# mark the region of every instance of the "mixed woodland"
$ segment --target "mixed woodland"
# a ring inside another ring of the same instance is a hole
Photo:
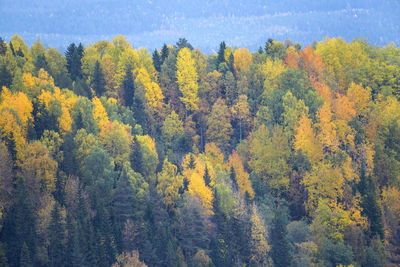
[[[374,46],[362,39],[346,42],[340,38],[327,38],[304,48],[289,40],[282,42],[270,39],[255,52],[221,42],[213,54],[204,54],[183,38],[175,44],[163,46],[153,51],[135,47],[120,35],[109,41],[101,41],[88,45],[71,43],[65,51],[45,47],[39,39],[29,48],[20,36],[15,35],[7,42],[0,39],[0,266],[115,266],[388,266],[399,266],[400,260],[400,49],[393,44],[382,47]]]

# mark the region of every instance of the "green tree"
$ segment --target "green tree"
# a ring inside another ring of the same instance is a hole
[[[60,211],[59,204],[56,202],[51,213],[51,220],[49,226],[49,249],[48,247],[49,252],[50,266],[64,266],[65,258],[63,257],[65,249],[65,227],[61,215]]]
[[[225,62],[225,53],[226,45],[224,41],[223,40],[220,44],[220,45],[218,52],[217,61],[217,65],[218,67],[221,63]]]
[[[271,256],[274,262],[275,266],[290,266],[292,259],[292,255],[290,245],[287,236],[287,220],[286,215],[287,216],[285,211],[282,207],[278,206],[274,216],[272,229],[271,230]]]
[[[159,52],[155,49],[152,55],[153,65],[155,69],[159,72],[161,71],[161,67],[162,63]]]
[[[364,167],[362,168],[360,177],[359,188],[362,198],[361,205],[363,214],[366,215],[369,221],[369,234],[372,239],[377,234],[382,240],[384,236],[382,218],[382,214],[379,206],[377,202],[376,191],[375,184],[372,177],[370,175],[366,175]]]
[[[169,53],[169,50],[166,44],[164,42],[164,44],[161,51],[161,65],[163,64],[168,57]]]
[[[101,65],[100,65],[99,61],[96,61],[95,65],[94,70],[91,77],[90,82],[92,88],[96,93],[96,94],[98,97],[102,96],[105,92],[106,90],[105,85],[106,87],[106,83]]]
[[[135,94],[135,88],[133,75],[132,70],[133,69],[129,66],[126,67],[125,76],[122,86],[123,86],[124,92],[125,105],[129,106],[129,107],[133,105],[134,98]]]
[[[11,88],[10,87],[12,83],[12,75],[5,64],[3,64],[0,68],[0,87],[6,86],[7,88]]]
[[[72,80],[75,81],[79,78],[82,78],[82,64],[81,60],[83,56],[83,47],[81,43],[76,47],[75,43],[71,43],[68,47],[66,52],[65,53],[66,58],[67,62],[67,68]]]
[[[13,205],[7,214],[2,231],[2,239],[7,246],[7,256],[10,266],[19,266],[21,257],[21,255],[24,255],[24,262],[31,263],[29,255],[34,255],[36,250],[36,241],[35,222],[30,195],[26,188],[22,178],[17,178],[14,199],[14,203]],[[28,247],[23,254],[22,252],[24,244]],[[28,249],[29,253],[26,253]]]
[[[20,267],[31,267],[33,266],[33,262],[31,256],[30,257],[30,252],[25,242],[24,242],[21,250],[19,264]]]

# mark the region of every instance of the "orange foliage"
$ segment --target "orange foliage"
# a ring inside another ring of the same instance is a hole
[[[318,77],[322,74],[324,67],[324,65],[322,59],[318,54],[314,53],[313,47],[307,46],[304,50],[300,51],[300,57],[302,61],[302,66],[304,71],[305,70],[309,75],[310,76]]]

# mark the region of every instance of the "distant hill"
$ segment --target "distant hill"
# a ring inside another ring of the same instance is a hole
[[[110,39],[118,33],[125,35],[134,46],[145,46],[149,48],[159,48],[164,42],[175,43],[179,37],[185,37],[190,42],[208,52],[218,48],[214,46],[224,39],[230,45],[245,46],[255,50],[269,38],[281,40],[289,39],[305,44],[310,44],[314,40],[320,40],[327,36],[341,36],[346,40],[363,37],[374,45],[385,45],[392,41],[400,45],[400,28],[399,24],[400,2],[396,0],[356,0],[352,1],[308,0],[291,1],[261,0],[240,1],[230,0],[208,0],[204,1],[184,0],[173,1],[157,0],[66,0],[62,1],[28,0],[0,0],[0,36],[8,40],[15,33],[20,34],[29,45],[39,38],[47,45],[63,49],[72,41],[89,44],[100,39]]]

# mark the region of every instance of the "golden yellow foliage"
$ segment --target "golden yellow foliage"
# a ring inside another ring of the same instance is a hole
[[[58,101],[61,105],[61,115],[58,119],[61,134],[65,134],[67,132],[71,131],[72,127],[71,109],[78,100],[79,98],[68,90],[61,91],[58,87],[55,87],[53,92],[42,90],[41,94],[38,96],[38,100],[43,104],[44,104],[47,109],[49,108],[49,103],[52,101]]]
[[[315,163],[322,159],[322,148],[316,137],[316,135],[311,125],[311,120],[304,113],[300,119],[299,125],[296,129],[294,139],[294,147],[296,151],[300,150],[310,159],[311,163]]]
[[[41,191],[52,193],[55,189],[55,184],[57,168],[58,164],[50,157],[49,152],[46,146],[42,144],[38,141],[35,141],[24,148],[21,153],[17,163],[20,168],[23,175],[27,184],[35,184],[34,187],[39,187]]]
[[[7,109],[12,110],[16,112],[17,118],[21,124],[23,130],[26,130],[27,128],[28,121],[33,119],[31,114],[33,110],[33,107],[31,102],[25,94],[21,92],[12,93],[4,86],[2,92],[0,96],[0,110]]]
[[[215,168],[219,165],[219,166],[223,166],[224,158],[224,156],[218,146],[214,143],[207,143],[205,146],[205,155],[207,158]]]
[[[163,104],[164,97],[161,89],[157,83],[151,80],[151,78],[149,74],[145,68],[141,67],[137,72],[135,81],[138,83],[139,82],[144,86],[145,92],[145,96],[148,104],[152,111],[156,113],[160,113],[162,112]]]
[[[306,204],[306,208],[311,214],[317,206],[320,199],[327,199],[336,203],[336,202],[342,198],[343,192],[343,187],[345,180],[339,168],[334,166],[328,162],[322,161],[313,165],[311,171],[307,173],[302,182],[308,192],[308,200]]]
[[[94,105],[92,113],[93,113],[93,117],[97,123],[99,127],[99,129],[103,129],[109,122],[108,115],[103,105],[98,97],[94,97],[92,100],[92,102]]]
[[[263,123],[253,134],[252,132],[250,147],[250,157],[249,165],[259,176],[263,180],[270,185],[271,188],[275,190],[286,190],[289,185],[289,168],[287,162],[290,150],[287,137],[280,126],[275,126],[271,134],[268,128]]]
[[[20,158],[19,153],[26,147],[25,131],[22,129],[17,117],[16,118],[15,113],[8,109],[0,110],[0,136],[2,140],[6,140],[6,142],[15,142],[15,149],[17,153],[17,158]]]
[[[356,115],[355,104],[345,95],[338,93],[337,92],[336,97],[336,98],[334,102],[334,110],[335,116],[337,120],[343,120],[347,123],[351,121],[354,116]]]
[[[247,192],[251,200],[252,199],[254,198],[254,190],[253,190],[251,181],[249,179],[249,175],[245,170],[242,162],[237,152],[233,151],[231,155],[229,156],[229,160],[227,165],[228,171],[230,166],[232,166],[235,172],[236,176],[237,183],[241,193],[244,196]]]
[[[358,85],[352,82],[349,87],[347,91],[347,96],[351,102],[353,102],[355,107],[356,113],[359,114],[363,112],[368,106],[371,100],[371,92],[370,88],[365,88],[361,86],[363,85]]]
[[[324,102],[325,103],[331,105],[332,103],[332,93],[330,88],[329,87],[329,86],[322,82],[316,81],[315,79],[311,79],[312,84],[316,90],[319,95],[323,98]]]
[[[176,65],[177,69],[176,75],[179,88],[182,94],[181,100],[184,104],[186,109],[189,111],[194,111],[198,109],[198,104],[199,100],[198,95],[198,75],[196,70],[195,63],[192,57],[189,49],[185,47],[180,50],[177,57],[177,61]]]
[[[321,143],[325,150],[332,152],[336,152],[338,150],[339,142],[336,131],[336,126],[333,120],[332,115],[330,103],[324,102],[323,106],[320,107],[317,113],[318,122],[315,126],[318,128],[318,132],[317,136],[320,143]]]
[[[277,84],[278,78],[282,72],[284,72],[286,69],[285,65],[282,64],[282,61],[277,59],[275,60],[268,58],[263,64],[259,65],[258,70],[262,75],[265,80],[274,88]]]
[[[178,172],[176,166],[168,162],[168,157],[164,161],[162,171],[158,174],[158,178],[157,191],[159,195],[163,197],[164,202],[167,207],[172,208],[180,197],[179,190],[183,185],[183,178]]]
[[[344,234],[346,228],[352,224],[352,222],[347,211],[345,211],[341,205],[339,205],[334,201],[330,201],[326,199],[320,199],[318,204],[318,208],[316,209],[314,219],[310,227],[314,234],[318,242],[322,242],[323,238],[328,237],[336,241],[343,242]]]
[[[249,69],[252,62],[252,56],[248,49],[246,48],[239,48],[234,51],[234,67],[237,77],[239,77],[241,76],[241,72],[246,69]]]
[[[121,123],[117,121],[112,122],[108,122],[102,129],[99,135],[99,139],[102,141],[104,148],[109,154],[113,160],[118,166],[122,167],[124,162],[129,160],[130,150],[133,137],[130,134],[131,131],[130,126]]]
[[[189,193],[193,196],[197,196],[202,202],[204,207],[208,210],[209,214],[212,214],[212,207],[213,193],[210,187],[206,186],[203,176],[204,176],[205,166],[204,162],[198,157],[195,158],[195,168],[191,169],[189,163],[191,159],[189,153],[184,159],[182,166],[184,168],[183,172],[184,176],[188,179],[189,183],[188,187]],[[208,165],[209,170],[210,172],[210,168]],[[213,182],[213,179],[210,180]]]

